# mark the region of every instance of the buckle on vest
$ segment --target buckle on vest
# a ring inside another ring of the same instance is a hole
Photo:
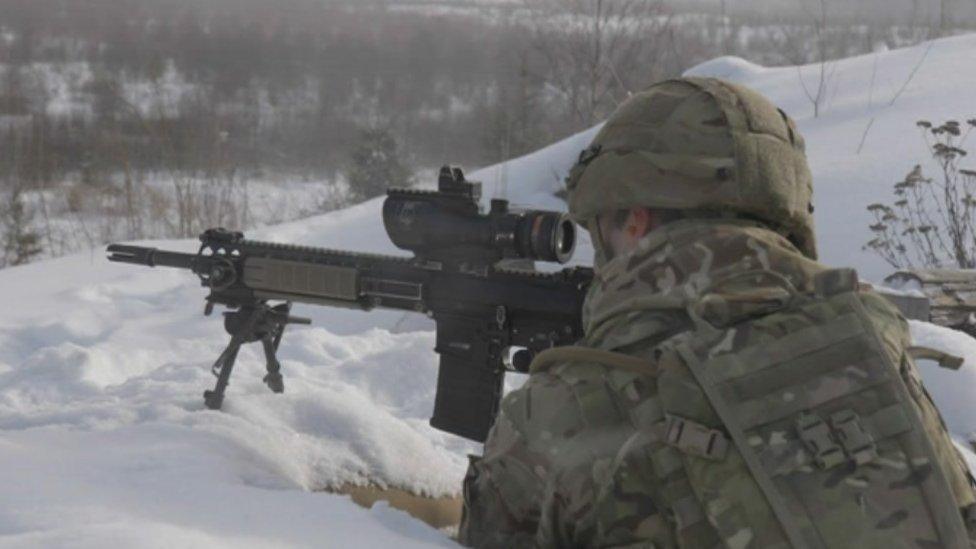
[[[878,457],[877,449],[874,439],[864,428],[857,413],[850,409],[846,409],[835,413],[830,417],[830,422],[846,455],[858,465],[869,463]]]
[[[728,440],[724,433],[691,420],[668,414],[666,415],[665,436],[666,443],[688,454],[711,460],[719,461],[724,459],[727,453],[729,444]]]
[[[846,457],[840,446],[833,439],[830,428],[818,415],[810,413],[801,413],[797,420],[797,431],[800,439],[813,458],[815,464],[822,469],[829,469],[845,462]]]

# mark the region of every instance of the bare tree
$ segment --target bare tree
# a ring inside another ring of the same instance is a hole
[[[818,67],[815,82],[808,84],[801,67],[797,67],[798,78],[805,95],[813,106],[815,118],[819,117],[829,89],[829,82],[833,75],[835,64],[828,61],[828,17],[827,0],[818,0],[818,11],[815,16],[811,15],[813,29],[815,33],[815,43]],[[801,6],[806,10],[801,2]]]
[[[494,162],[501,162],[530,152],[546,139],[545,128],[545,118],[548,113],[541,97],[545,85],[532,72],[530,67],[529,50],[522,48],[505,58],[510,70],[502,75],[496,83],[485,90],[478,117],[482,126],[482,138],[487,158]]]
[[[526,0],[526,7],[533,15],[530,23],[534,49],[542,58],[543,78],[561,101],[578,126],[588,127],[605,117],[631,92],[649,84],[662,74],[662,61],[671,51],[664,46],[669,36],[671,17],[660,0]]]
[[[940,24],[939,28],[940,36],[944,36],[948,34],[949,30],[949,17],[948,10],[949,0],[940,0]]]
[[[723,53],[726,55],[735,55],[737,50],[737,46],[741,29],[741,25],[737,24],[735,16],[728,6],[728,0],[721,0],[721,20],[723,44]]]

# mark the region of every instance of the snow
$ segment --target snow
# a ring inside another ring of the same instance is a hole
[[[109,430],[89,431],[37,428],[0,439],[0,464],[4,471],[4,506],[0,528],[0,545],[7,547],[256,547],[311,546],[435,547],[452,545],[445,536],[382,504],[367,512],[338,496],[299,491],[269,476],[260,464],[246,465],[247,448],[240,446],[241,437],[233,433],[209,432],[172,422]]]
[[[96,250],[0,271],[0,478],[4,505],[0,506],[0,546],[247,547],[284,546],[379,547],[450,546],[448,536],[383,505],[364,511],[344,497],[318,491],[348,483],[373,483],[435,496],[457,494],[471,444],[428,427],[436,369],[429,320],[400,314],[296,307],[296,314],[313,318],[313,326],[289,328],[280,350],[287,392],[275,396],[261,382],[264,361],[257,347],[243,349],[222,412],[204,410],[201,393],[214,382],[207,369],[227,341],[219,319],[201,316],[204,292],[187,272],[111,264]],[[772,97],[797,119],[807,139],[816,182],[818,234],[824,259],[834,265],[855,265],[866,279],[880,280],[889,270],[860,248],[867,235],[865,206],[875,200],[922,155],[913,121],[971,115],[969,93],[976,75],[976,35],[934,41],[923,65],[892,106],[888,106],[929,46],[880,53],[836,62],[823,115],[814,119],[794,68],[768,69],[730,58],[717,59],[690,72],[721,75],[749,84]],[[534,153],[469,175],[484,182],[484,196],[542,208],[563,207],[553,193],[597,127]],[[341,211],[249,232],[249,237],[379,253],[398,253],[383,233],[379,198]],[[927,360],[919,366],[952,431],[962,443],[976,428],[969,392],[976,383],[976,342],[967,336],[923,323],[911,324],[917,343],[967,357],[969,363],[959,372],[943,371]],[[193,241],[153,242],[161,248],[192,251]],[[575,261],[586,262],[592,253],[584,234]],[[875,118],[860,155],[856,152],[867,122]],[[811,78],[817,66],[799,68]],[[874,90],[867,85],[875,67]]]
[[[203,409],[201,393],[214,382],[207,369],[227,340],[219,321],[201,316],[201,290],[180,271],[119,269],[97,256],[78,255],[2,271],[4,312],[0,315],[0,463],[6,505],[0,508],[0,541],[17,546],[77,544],[88,547],[117,546],[349,546],[368,530],[367,546],[446,544],[447,537],[385,507],[363,512],[343,497],[311,492],[350,483],[390,485],[435,496],[454,493],[472,445],[427,427],[436,376],[431,332],[395,333],[375,328],[340,337],[321,326],[290,332],[279,354],[286,374],[287,399],[271,393],[262,385],[263,363],[258,347],[243,349],[222,413]],[[163,247],[189,249],[189,243],[168,242]]]
[[[724,56],[703,63],[686,71],[685,76],[707,76],[719,78],[751,85],[758,75],[769,69],[735,56]]]

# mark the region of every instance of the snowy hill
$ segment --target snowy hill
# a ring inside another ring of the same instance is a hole
[[[472,445],[427,427],[436,373],[433,336],[427,324],[392,313],[361,313],[303,306],[296,314],[313,317],[313,326],[288,329],[281,351],[287,393],[273,396],[262,384],[263,360],[257,347],[243,350],[222,413],[204,410],[200,393],[213,384],[208,367],[227,341],[219,319],[201,316],[204,292],[186,272],[108,264],[100,249],[0,272],[0,478],[4,505],[0,506],[0,545],[97,547],[434,546],[452,545],[447,536],[385,506],[363,511],[345,497],[312,491],[353,483],[376,483],[436,496],[456,493]],[[867,236],[865,205],[880,198],[921,156],[922,148],[914,128],[914,120],[970,117],[976,112],[970,96],[976,76],[976,35],[936,41],[931,45],[845,60],[832,65],[828,99],[816,119],[799,83],[797,68],[766,69],[725,57],[699,66],[691,73],[724,76],[760,89],[797,119],[807,139],[815,177],[820,244],[826,263],[857,266],[866,278],[877,280],[889,270],[859,248]],[[485,195],[548,208],[562,206],[552,194],[595,128],[522,158],[470,175],[485,182]],[[253,232],[248,237],[397,254],[380,223],[380,199],[341,211]],[[969,393],[976,384],[976,344],[969,337],[923,323],[912,324],[918,342],[966,356],[970,363],[960,372],[945,372],[923,362],[924,373],[953,430],[961,439],[976,429]],[[155,243],[161,247],[190,251],[193,241]],[[577,260],[587,261],[591,253],[585,240],[577,251]],[[867,123],[875,118],[860,154],[856,153]],[[799,68],[810,82],[819,66]]]

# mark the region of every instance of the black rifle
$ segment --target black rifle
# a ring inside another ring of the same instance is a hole
[[[120,244],[108,245],[108,260],[151,266],[179,267],[191,270],[209,290],[204,313],[210,315],[215,304],[225,306],[225,327],[232,337],[229,345],[213,365],[217,386],[204,394],[206,406],[219,410],[239,348],[244,343],[261,341],[267,362],[265,381],[274,393],[284,391],[276,353],[286,324],[310,322],[290,315],[291,302],[368,309],[376,307],[424,313],[436,321],[436,350],[441,357],[431,426],[477,441],[484,441],[497,413],[506,370],[526,371],[534,354],[550,347],[570,344],[581,338],[580,309],[593,270],[579,267],[550,273],[504,267],[505,260],[538,260],[565,263],[575,248],[575,226],[563,213],[543,211],[509,211],[507,200],[492,200],[489,213],[479,211],[480,184],[466,181],[460,169],[442,168],[437,191],[391,189],[383,207],[383,223],[394,245],[413,252],[413,258],[368,254],[246,240],[241,233],[214,228],[203,233],[198,254],[188,254]]]

